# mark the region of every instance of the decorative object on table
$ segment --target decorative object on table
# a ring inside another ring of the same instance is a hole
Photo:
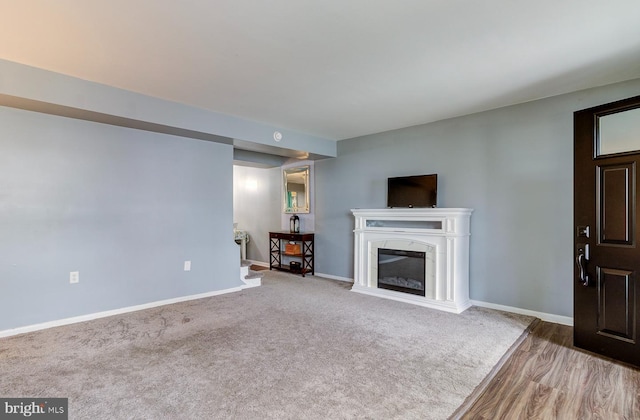
[[[295,214],[293,214],[290,218],[290,233],[300,233],[300,221],[299,217]]]
[[[288,242],[290,243],[285,244],[285,254],[292,255],[296,255],[301,254],[301,247],[300,243]]]
[[[301,271],[301,263],[297,261],[293,261],[291,262],[290,263],[290,268],[291,272],[296,273],[302,272]]]

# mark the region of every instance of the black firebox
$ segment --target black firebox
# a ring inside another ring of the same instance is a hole
[[[378,248],[378,288],[425,296],[425,252]]]

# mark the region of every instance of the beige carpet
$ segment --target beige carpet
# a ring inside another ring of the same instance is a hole
[[[0,339],[0,397],[69,397],[70,419],[445,419],[463,402],[531,322],[533,318],[474,307],[457,315],[350,292],[350,284],[309,276],[305,278],[268,270],[261,286],[232,294],[176,304],[8,338]]]

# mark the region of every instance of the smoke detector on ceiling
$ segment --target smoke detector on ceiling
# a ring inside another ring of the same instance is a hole
[[[282,140],[283,136],[281,132],[277,131],[276,130],[273,134],[273,137],[276,142],[278,142]]]

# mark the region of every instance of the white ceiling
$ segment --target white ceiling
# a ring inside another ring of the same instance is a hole
[[[0,58],[162,98],[332,139],[342,139],[414,125],[640,77],[640,0],[183,0],[0,0]]]

